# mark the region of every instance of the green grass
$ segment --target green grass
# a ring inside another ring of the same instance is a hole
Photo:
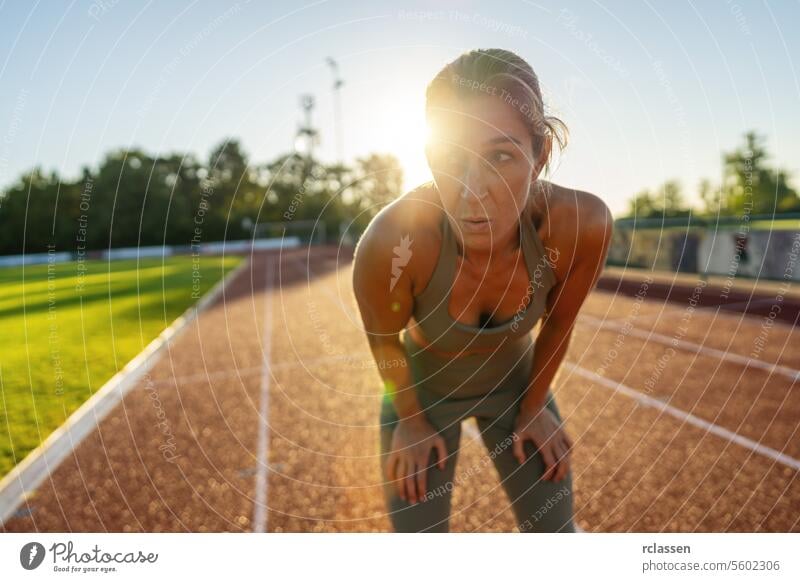
[[[767,230],[796,230],[800,229],[800,220],[777,220],[773,221],[765,220],[756,220],[751,222],[750,229]]]
[[[0,446],[0,476],[4,475],[36,447],[73,412],[163,330],[227,273],[242,261],[242,257],[177,257],[116,261],[111,262],[99,260],[0,269]]]

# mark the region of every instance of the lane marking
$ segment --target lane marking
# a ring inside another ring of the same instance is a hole
[[[666,413],[676,418],[757,453],[789,467],[800,472],[800,461],[788,455],[734,432],[700,418],[622,384],[606,378],[572,363],[565,361],[563,365],[578,374],[600,385],[618,392],[635,400],[640,404]]]
[[[272,327],[272,295],[273,271],[270,256],[266,256],[266,277],[264,305],[263,348],[263,357],[261,371],[259,417],[255,488],[255,500],[253,522],[253,531],[260,533],[267,532],[268,474],[269,446],[269,423],[268,419],[270,378],[271,378],[270,362]]]
[[[705,346],[692,342],[667,336],[656,332],[646,331],[631,327],[625,334],[643,339],[649,342],[653,342],[683,349],[687,351],[702,354],[714,358],[738,364],[747,368],[756,368],[770,373],[781,375],[793,381],[800,381],[800,370],[772,363],[766,362],[737,354]],[[578,321],[587,323],[606,330],[623,331],[626,326],[616,323],[609,322],[589,315],[581,315]]]
[[[756,314],[724,309],[722,307],[740,307],[748,304],[748,302],[741,302],[737,303],[724,304],[718,304],[694,307],[695,311],[708,316],[713,315],[715,320],[729,320],[750,325],[758,324],[762,316]],[[655,319],[666,318],[686,310],[675,306],[674,302],[663,311],[639,315],[636,317],[637,321],[643,321]],[[776,326],[785,326],[794,329],[794,325],[790,322],[776,318],[772,323]],[[769,298],[749,301],[749,305],[755,305],[769,301],[775,304],[776,300]],[[605,321],[614,322],[626,322],[630,317],[621,318],[608,319]],[[602,290],[598,292],[606,293]]]

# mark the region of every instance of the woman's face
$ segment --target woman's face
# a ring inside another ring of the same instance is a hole
[[[488,250],[507,238],[518,225],[520,214],[526,205],[531,183],[538,175],[545,160],[533,160],[531,137],[519,110],[499,97],[491,95],[480,95],[463,100],[454,100],[430,112],[431,137],[426,147],[426,156],[444,207],[458,237],[464,246],[477,250]]]

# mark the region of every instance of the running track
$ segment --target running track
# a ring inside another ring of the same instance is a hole
[[[4,531],[147,531],[391,531],[380,490],[377,417],[381,385],[360,326],[350,284],[351,260],[332,247],[313,247],[287,250],[254,255],[248,268],[230,283],[221,299],[187,327],[151,372],[0,529]],[[800,531],[800,410],[798,332],[791,323],[764,324],[764,318],[669,302],[636,284],[625,294],[596,289],[584,305],[564,366],[553,386],[557,401],[576,444],[573,459],[576,519],[585,531]],[[455,489],[450,531],[514,531],[510,506],[474,430],[464,432],[457,473],[468,473]],[[175,445],[171,461],[162,452],[169,436]]]

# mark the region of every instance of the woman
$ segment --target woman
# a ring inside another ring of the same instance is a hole
[[[432,132],[425,151],[434,179],[386,206],[375,217],[357,245],[352,282],[367,336],[385,386],[381,410],[381,458],[386,499],[394,530],[408,532],[448,532],[452,487],[468,481],[455,473],[462,420],[474,416],[513,509],[519,531],[574,532],[570,454],[573,441],[567,433],[549,387],[565,355],[577,313],[604,266],[613,222],[606,204],[594,194],[567,189],[537,178],[550,158],[553,137],[563,148],[567,130],[558,119],[545,115],[537,77],[528,63],[508,50],[493,49],[468,51],[442,69],[426,91],[426,115]],[[530,331],[542,319],[535,346]]]

